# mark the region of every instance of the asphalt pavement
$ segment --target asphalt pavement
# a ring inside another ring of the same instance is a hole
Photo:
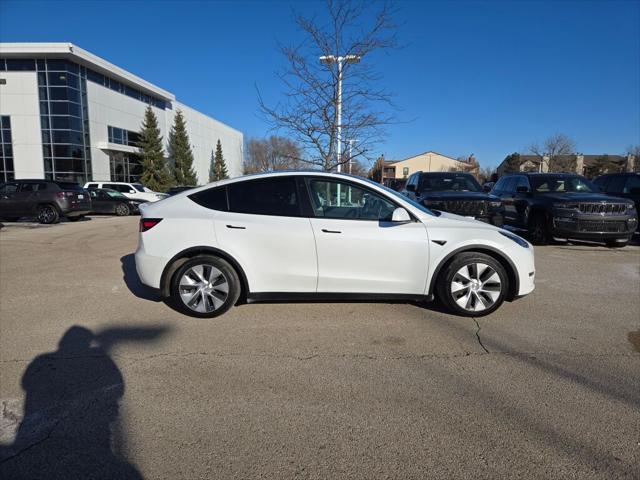
[[[172,310],[138,282],[133,260],[137,239],[137,218],[92,217],[86,221],[45,226],[22,222],[7,224],[0,232],[0,478],[84,479],[99,478],[194,479],[259,478],[348,479],[497,478],[640,478],[640,246],[610,249],[594,244],[562,244],[536,248],[537,288],[532,295],[505,305],[490,316],[474,319],[451,316],[435,305],[377,303],[257,304],[238,306],[216,320],[191,319]]]

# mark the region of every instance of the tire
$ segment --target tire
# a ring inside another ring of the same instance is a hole
[[[60,215],[56,207],[52,205],[46,204],[48,205],[42,205],[38,207],[37,218],[40,224],[52,224],[60,222]]]
[[[631,239],[629,236],[629,238],[621,239],[615,239],[607,240],[605,245],[609,248],[621,248],[627,246]]]
[[[234,268],[226,261],[218,257],[206,255],[202,255],[190,259],[180,266],[172,277],[170,288],[170,300],[174,308],[187,315],[200,318],[212,318],[221,315],[231,308],[237,301],[241,292],[241,285],[239,277]],[[201,290],[204,285],[205,291]]]
[[[475,317],[483,316],[491,313],[501,306],[509,289],[509,280],[506,270],[500,262],[491,256],[477,252],[465,252],[457,255],[447,264],[437,278],[437,293],[440,300],[448,309],[457,315]]]
[[[115,207],[115,214],[118,216],[128,216],[130,213],[130,209],[128,205],[124,203],[118,203]]]
[[[551,239],[551,235],[549,231],[548,224],[545,214],[541,212],[537,213],[534,213],[529,222],[528,234],[531,241],[535,245],[545,245],[549,243]]]
[[[84,215],[79,216],[67,217],[67,220],[71,222],[75,222],[79,221],[84,218]]]

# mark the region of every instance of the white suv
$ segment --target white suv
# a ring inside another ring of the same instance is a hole
[[[120,192],[128,198],[134,200],[142,200],[148,202],[154,202],[168,197],[168,195],[163,193],[155,192],[151,190],[139,183],[117,182],[105,182],[95,181],[95,182],[86,182],[83,188],[88,189],[102,188],[115,190]]]
[[[176,195],[156,204],[141,204],[139,245],[135,255],[138,274],[144,284],[159,290],[175,309],[196,317],[216,317],[237,303],[282,300],[342,300],[355,299],[424,301],[433,299],[435,294],[454,313],[469,316],[485,315],[497,309],[505,299],[510,300],[533,292],[535,267],[532,246],[517,235],[479,221],[447,213],[431,211],[391,190],[364,179],[347,175],[315,172],[280,172],[242,177],[215,183]]]

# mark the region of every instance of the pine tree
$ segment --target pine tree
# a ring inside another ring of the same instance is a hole
[[[215,174],[215,155],[213,149],[211,152],[210,162],[209,173],[209,182],[214,182],[216,181]]]
[[[193,156],[186,128],[186,124],[182,112],[178,109],[174,119],[174,123],[169,134],[168,149],[169,157],[173,163],[173,171],[176,185],[181,186],[195,186],[197,183],[197,177],[193,167]]]
[[[139,146],[142,159],[143,172],[140,181],[148,188],[155,191],[164,191],[171,185],[172,181],[171,175],[167,167],[162,145],[162,139],[158,125],[157,119],[150,106],[148,106],[145,113],[145,116],[139,136],[140,136]]]
[[[220,140],[218,139],[216,147],[215,156],[213,162],[212,169],[210,169],[210,181],[215,181],[222,180],[228,178],[228,173],[225,161],[223,156],[221,144]]]

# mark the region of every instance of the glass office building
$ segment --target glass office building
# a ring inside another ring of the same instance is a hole
[[[207,183],[211,152],[220,138],[228,166],[233,175],[241,174],[243,134],[177,101],[174,95],[71,44],[14,44],[2,43],[0,50],[0,181],[16,178],[41,178],[76,181],[83,184],[90,180],[138,181],[143,172],[137,144],[145,109],[150,106],[156,115],[165,143],[176,111],[181,110],[185,117],[194,155],[194,164],[200,183]]]

